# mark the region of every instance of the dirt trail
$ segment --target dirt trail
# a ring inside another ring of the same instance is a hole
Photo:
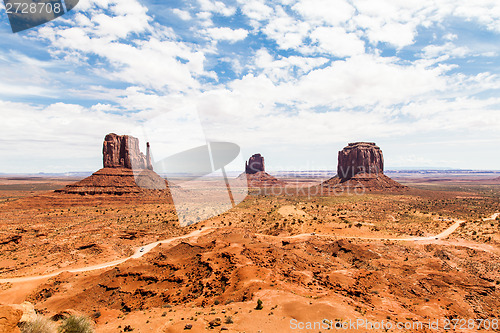
[[[143,256],[154,248],[160,244],[168,244],[173,242],[177,240],[189,238],[196,238],[206,233],[210,230],[215,228],[206,228],[196,230],[188,234],[181,236],[174,237],[169,239],[159,241],[142,246],[137,248],[132,256],[125,258],[117,260],[96,265],[79,268],[63,270],[59,271],[49,274],[36,276],[22,277],[0,279],[0,283],[7,283],[26,282],[43,279],[54,277],[63,272],[78,273],[85,272],[107,268],[116,266],[129,260],[130,259],[135,259],[139,258]]]
[[[63,272],[78,273],[102,269],[116,266],[131,259],[136,259],[141,257],[160,244],[168,244],[177,240],[189,238],[196,238],[215,228],[216,227],[206,227],[192,232],[188,234],[148,244],[137,248],[132,256],[114,261],[104,263],[97,265],[60,271],[45,275],[0,279],[0,283],[10,283],[27,282],[53,277]],[[455,220],[455,223],[439,234],[434,236],[420,237],[396,238],[385,238],[329,235],[321,234],[311,234],[309,233],[283,237],[258,234],[259,236],[280,238],[285,239],[290,239],[305,238],[313,236],[322,237],[332,237],[352,239],[371,240],[406,241],[436,242],[440,240],[442,244],[458,246],[468,246],[461,242],[442,242],[450,235],[465,221],[461,220]],[[492,252],[492,247],[484,244],[473,244],[476,248]],[[288,214],[302,212],[293,207],[291,208],[287,206],[286,210],[282,213]],[[483,220],[493,220],[500,215],[500,213],[494,213],[491,217]]]

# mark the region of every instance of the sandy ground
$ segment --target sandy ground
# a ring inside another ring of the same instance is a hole
[[[0,266],[16,268],[0,275],[0,304],[19,304],[27,300],[33,303],[38,312],[49,317],[61,311],[71,310],[93,317],[98,332],[179,332],[183,331],[274,332],[318,332],[326,329],[293,329],[293,323],[332,320],[369,320],[414,321],[432,318],[491,318],[500,316],[500,263],[497,226],[498,208],[496,201],[466,195],[442,194],[425,197],[409,195],[379,195],[312,198],[250,197],[235,209],[189,228],[178,229],[172,221],[171,206],[153,201],[134,201],[75,197],[75,201],[61,200],[49,195],[4,203],[0,218],[2,226]],[[257,299],[263,300],[263,310],[256,310]],[[72,224],[63,228],[65,220]],[[42,255],[55,260],[44,260]]]

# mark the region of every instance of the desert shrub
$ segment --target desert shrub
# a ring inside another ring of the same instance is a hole
[[[20,327],[21,332],[24,333],[56,333],[56,327],[54,323],[50,320],[42,316],[37,316],[34,320],[22,323]]]
[[[62,324],[59,328],[59,333],[93,333],[94,331],[92,323],[89,318],[82,316],[78,316],[72,315],[65,319]]]
[[[263,305],[261,304],[263,304],[262,300],[258,299],[256,308],[254,309],[258,310],[262,310],[263,309]]]

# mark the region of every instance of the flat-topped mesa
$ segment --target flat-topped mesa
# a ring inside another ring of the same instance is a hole
[[[369,142],[356,142],[354,143],[350,143],[338,153],[338,159],[337,176],[343,180],[347,180],[359,174],[370,174],[374,175],[379,174],[383,174],[384,167],[384,163],[382,151],[375,143]]]
[[[369,142],[357,142],[350,143],[338,153],[338,158],[337,175],[322,183],[322,187],[330,192],[360,191],[358,193],[383,191],[395,192],[408,191],[407,187],[398,183],[387,176],[383,173],[384,167],[384,163],[382,151],[375,143]]]
[[[148,142],[147,144],[147,155],[145,155],[140,151],[138,139],[132,136],[126,135],[119,135],[112,133],[106,135],[103,145],[103,168],[116,168],[139,169],[146,169],[153,170],[149,151],[150,147]]]
[[[250,157],[249,162],[245,162],[245,173],[248,174],[255,174],[259,172],[265,172],[264,157],[260,155],[262,154],[255,154]]]

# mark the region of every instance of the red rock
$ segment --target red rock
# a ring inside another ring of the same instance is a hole
[[[350,192],[354,189],[354,193],[361,194],[367,191],[394,191],[407,190],[406,186],[402,185],[383,174],[384,164],[383,155],[381,150],[375,143],[363,142],[351,143],[338,153],[338,163],[336,176],[322,183],[321,187],[325,190],[333,192]]]
[[[255,154],[250,157],[249,161],[245,163],[245,173],[248,174],[254,174],[258,172],[264,172],[265,170],[264,157],[259,154]]]
[[[122,136],[113,133],[106,135],[103,145],[103,168],[116,168],[139,169],[148,169],[152,170],[149,151],[149,143],[147,143],[147,156],[140,152],[138,139],[134,137],[126,135],[122,135]]]
[[[154,172],[151,161],[150,146],[147,142],[147,155],[140,152],[138,139],[134,137],[126,135],[121,136],[111,133],[106,136],[103,145],[103,160],[104,168],[99,170],[88,177],[74,184],[69,185],[62,189],[54,191],[69,194],[78,194],[82,195],[107,194],[117,195],[130,194],[145,194],[153,191],[160,192],[155,194],[170,196],[167,181]]]
[[[244,176],[247,180],[248,187],[253,188],[263,187],[284,186],[285,182],[276,178],[269,174],[263,171],[262,171],[251,174],[244,173],[239,176],[240,179],[244,179]]]
[[[338,159],[337,176],[344,180],[349,179],[360,173],[376,174],[383,173],[384,165],[383,155],[381,150],[375,143],[363,142],[357,142],[355,143],[349,143],[348,146],[338,153]]]
[[[250,157],[249,161],[245,163],[245,172],[238,177],[241,179],[246,178],[248,183],[248,187],[262,187],[279,186],[283,186],[286,184],[284,182],[276,178],[265,172],[264,157],[260,154],[255,154]]]
[[[23,314],[21,310],[12,308],[14,307],[4,305],[0,305],[0,333],[20,333],[20,329],[17,326]]]

